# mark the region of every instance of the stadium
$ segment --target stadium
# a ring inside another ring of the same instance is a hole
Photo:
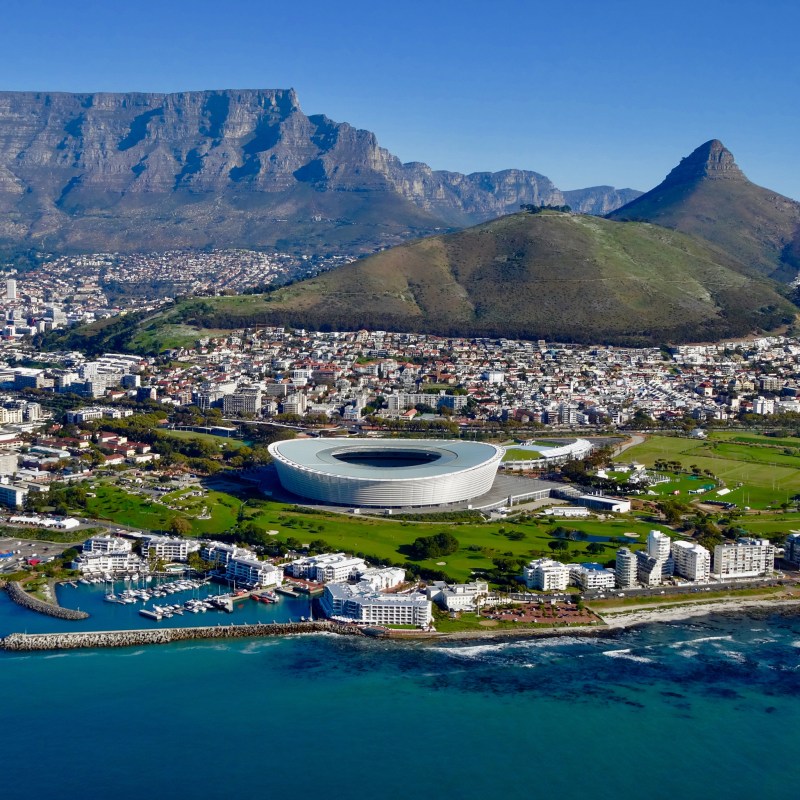
[[[492,487],[504,450],[494,445],[476,442],[421,440],[359,440],[304,439],[275,442],[269,446],[281,485],[294,495],[336,505],[394,508],[442,505],[466,501],[486,494]]]

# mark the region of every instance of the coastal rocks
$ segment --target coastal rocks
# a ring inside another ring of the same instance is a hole
[[[0,641],[0,648],[10,651],[30,651],[90,648],[128,647],[152,644],[167,644],[181,641],[194,640],[263,637],[318,633],[332,633],[351,636],[364,636],[362,629],[354,625],[342,625],[326,621],[311,621],[294,623],[270,623],[145,630],[86,632],[77,633],[11,634]]]
[[[19,605],[29,610],[44,614],[53,617],[66,620],[82,620],[87,618],[91,615],[85,612],[77,610],[64,608],[50,603],[45,602],[26,593],[19,583],[12,581],[6,586],[6,590],[10,598]]]

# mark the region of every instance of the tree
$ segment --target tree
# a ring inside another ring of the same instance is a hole
[[[419,559],[424,559],[437,557],[447,555],[454,553],[459,549],[460,545],[459,541],[450,533],[446,531],[443,531],[426,537],[419,537],[414,541],[410,547],[412,557]]]
[[[552,551],[557,552],[564,552],[569,549],[569,545],[567,541],[561,540],[553,540],[555,541],[548,542],[548,546]]]
[[[596,542],[590,542],[586,549],[586,552],[593,555],[598,555],[603,553],[605,548],[602,543]]]
[[[185,536],[190,534],[192,530],[191,524],[185,517],[175,516],[170,523],[170,530],[175,534],[181,536]]]

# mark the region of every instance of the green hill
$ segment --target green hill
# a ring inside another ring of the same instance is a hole
[[[145,319],[133,317],[69,332],[50,341],[51,346],[123,347],[151,352],[193,341],[201,331],[222,330],[268,324],[340,330],[365,328],[429,332],[445,335],[525,337],[565,341],[639,345],[716,339],[772,329],[791,321],[796,310],[768,280],[698,240],[651,224],[615,222],[595,217],[546,212],[514,214],[461,232],[428,238],[391,249],[305,281],[261,295],[193,299]]]
[[[716,139],[702,145],[680,163],[661,184],[608,215],[610,219],[648,221],[702,238],[753,269],[779,280],[788,282],[796,277],[800,268],[800,203],[750,182],[735,163],[733,155]]]

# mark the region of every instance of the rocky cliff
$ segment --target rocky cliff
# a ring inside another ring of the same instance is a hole
[[[404,164],[379,145],[374,134],[321,116],[303,114],[294,90],[222,90],[170,94],[124,93],[74,94],[34,92],[0,92],[0,244],[51,249],[116,250],[169,247],[302,245],[365,251],[445,227],[459,226],[489,219],[517,209],[521,203],[563,204],[564,196],[544,175],[518,170],[467,175],[433,170],[423,163]],[[606,186],[596,199],[585,202],[607,212],[614,201]]]

